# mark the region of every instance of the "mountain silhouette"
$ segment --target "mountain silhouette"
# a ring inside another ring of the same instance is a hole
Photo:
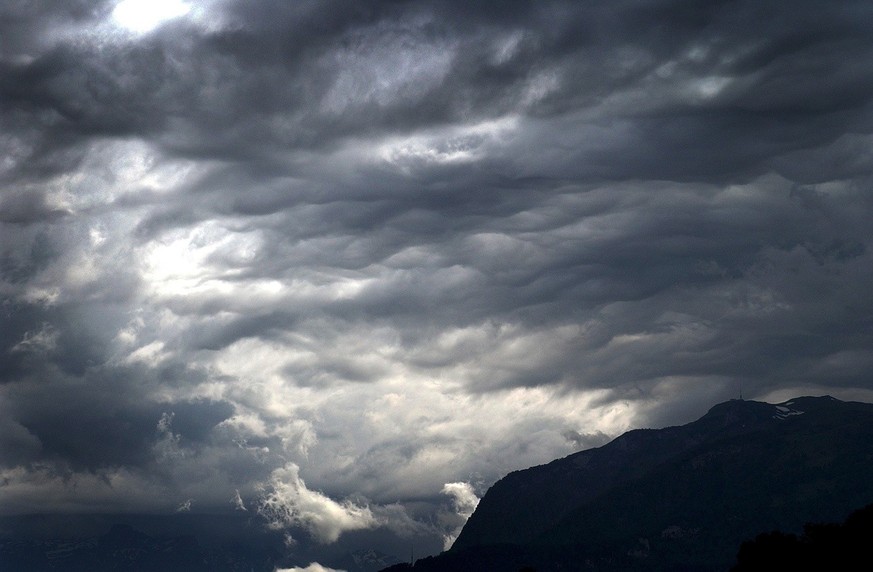
[[[414,571],[517,570],[678,570],[695,571],[728,570],[736,561],[738,548],[745,541],[768,531],[800,532],[806,522],[841,522],[850,512],[873,502],[873,404],[840,401],[830,397],[801,397],[779,404],[734,400],[717,405],[701,418],[684,426],[630,431],[599,448],[586,450],[547,464],[511,473],[490,487],[450,551],[415,563]]]

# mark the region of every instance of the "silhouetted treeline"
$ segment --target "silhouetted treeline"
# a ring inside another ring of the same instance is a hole
[[[801,536],[777,531],[761,534],[754,539],[743,543],[738,553],[736,566],[732,567],[731,572],[747,572],[765,570],[838,570],[842,571],[859,570],[873,570],[873,554],[870,549],[873,538],[873,504],[852,513],[843,524],[806,524]]]

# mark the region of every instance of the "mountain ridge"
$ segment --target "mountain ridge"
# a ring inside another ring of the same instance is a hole
[[[702,417],[685,425],[629,431],[601,447],[581,451],[552,462],[508,474],[488,490],[449,552],[417,563],[415,570],[518,569],[523,563],[537,563],[537,569],[603,569],[666,569],[711,570],[728,569],[742,541],[768,529],[798,530],[806,521],[842,521],[848,513],[873,501],[873,485],[865,478],[873,468],[873,404],[806,396],[775,404],[754,401],[732,400],[715,405]]]

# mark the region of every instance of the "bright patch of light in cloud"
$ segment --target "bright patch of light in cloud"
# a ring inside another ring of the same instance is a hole
[[[513,136],[519,125],[519,118],[515,116],[508,116],[472,125],[465,125],[407,137],[387,139],[377,149],[377,159],[383,161],[407,171],[413,167],[458,163],[469,163],[480,159],[504,141]]]
[[[307,530],[317,542],[326,543],[335,542],[343,532],[376,527],[377,522],[369,508],[347,501],[340,503],[317,491],[309,490],[299,474],[299,467],[293,463],[289,463],[273,472],[270,481],[266,486],[267,491],[260,501],[258,510],[269,522],[272,528],[297,527]]]
[[[189,3],[182,0],[122,0],[113,9],[112,18],[118,25],[133,32],[141,34],[148,33],[167,21],[184,16],[192,9]]]
[[[451,497],[454,509],[459,519],[458,523],[452,531],[444,536],[444,549],[448,550],[457,538],[466,522],[472,515],[479,503],[480,499],[475,493],[471,484],[464,482],[446,483],[442,490],[442,493]]]

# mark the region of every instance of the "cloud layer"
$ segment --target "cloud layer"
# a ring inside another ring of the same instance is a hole
[[[135,19],[140,2],[18,2],[0,9],[0,512],[234,510],[260,508],[295,537],[329,543],[348,531],[375,529],[440,539],[454,530],[444,515],[465,512],[490,483],[509,471],[599,444],[628,428],[686,422],[728,397],[773,398],[806,392],[869,400],[873,315],[871,241],[873,149],[873,16],[869,2],[809,3],[687,1],[454,3],[439,2],[170,2]]]

